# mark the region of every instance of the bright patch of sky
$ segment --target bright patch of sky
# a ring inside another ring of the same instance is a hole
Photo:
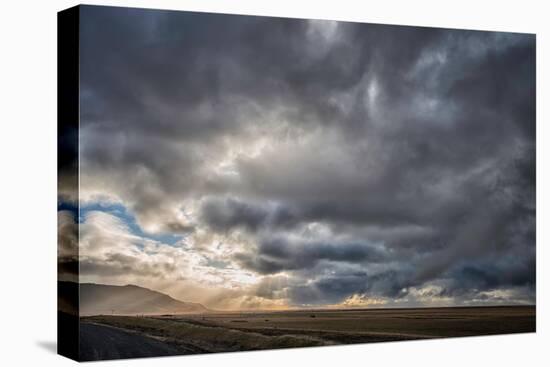
[[[183,239],[186,235],[168,233],[158,234],[159,233],[154,234],[146,232],[139,226],[134,215],[130,210],[120,203],[105,202],[95,201],[97,202],[84,203],[80,208],[79,223],[82,223],[87,214],[94,211],[104,212],[115,216],[124,222],[124,223],[134,235],[147,239],[149,239],[171,245],[174,245]]]

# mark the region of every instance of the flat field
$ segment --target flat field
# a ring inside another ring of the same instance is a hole
[[[426,308],[410,309],[383,309],[309,310],[271,312],[211,313],[200,315],[120,316],[96,316],[81,318],[81,351],[83,360],[90,360],[165,355],[222,352],[331,345],[434,338],[533,332],[536,327],[536,312],[534,306],[503,307]],[[112,339],[108,350],[100,345],[105,338]]]

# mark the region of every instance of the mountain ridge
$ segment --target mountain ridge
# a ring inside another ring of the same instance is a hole
[[[164,293],[154,290],[133,284],[121,285],[112,285],[96,283],[85,283],[61,282],[61,289],[68,289],[74,287],[79,287],[80,303],[80,316],[88,316],[104,314],[132,315],[143,314],[149,315],[203,313],[211,311],[200,303],[182,301],[174,298]]]

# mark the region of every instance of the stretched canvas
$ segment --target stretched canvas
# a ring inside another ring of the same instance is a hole
[[[529,34],[175,11],[80,5],[58,13],[58,234],[58,353],[80,361],[396,341],[535,331],[536,276],[535,265],[535,73],[536,37]]]

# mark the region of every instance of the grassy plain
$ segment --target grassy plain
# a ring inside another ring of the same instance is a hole
[[[95,316],[83,318],[82,322],[114,327],[160,340],[185,352],[181,354],[238,351],[345,344],[452,337],[514,333],[535,332],[536,311],[534,306],[516,306],[510,307],[425,308],[413,309],[384,309],[308,310],[271,312],[213,313],[198,315],[128,316]]]

